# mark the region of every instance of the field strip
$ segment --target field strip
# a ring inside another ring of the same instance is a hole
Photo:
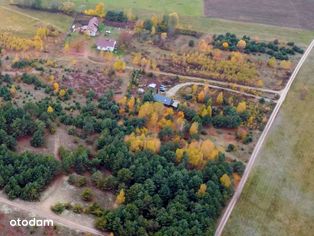
[[[88,227],[78,223],[76,223],[61,216],[56,215],[53,213],[46,212],[42,211],[32,208],[30,208],[26,206],[21,203],[14,202],[2,197],[0,197],[0,203],[2,203],[18,209],[21,210],[35,214],[36,216],[44,218],[53,220],[54,222],[58,224],[74,230],[78,230],[83,232],[90,233],[94,235],[107,235],[99,231],[93,228]]]
[[[53,24],[46,22],[41,19],[37,18],[22,12],[3,6],[0,6],[0,8],[13,12],[32,19],[46,24],[46,25],[50,25],[62,32],[64,32],[62,31],[64,30],[59,27]]]
[[[224,212],[224,213],[216,229],[215,236],[221,236],[224,228],[231,214],[233,209],[237,202],[243,190],[245,183],[246,183],[253,166],[256,160],[261,149],[262,145],[266,138],[277,115],[287,95],[289,90],[297,75],[300,69],[310,53],[314,46],[314,40],[313,40],[303,55],[291,76],[285,88],[282,92],[281,96],[276,106],[273,111],[267,124],[261,136],[256,145],[249,161],[245,169],[245,171],[239,184],[237,189]]]

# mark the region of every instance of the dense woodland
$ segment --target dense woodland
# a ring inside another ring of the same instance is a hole
[[[22,82],[32,84],[45,91],[48,96],[43,100],[32,103],[27,103],[20,107],[11,101],[14,95],[20,89],[14,87],[13,79],[7,75],[1,75],[1,92],[1,97],[6,98],[0,109],[1,128],[0,175],[0,185],[10,198],[21,198],[27,200],[38,200],[41,193],[53,178],[60,173],[68,174],[74,172],[82,174],[88,172],[92,174],[106,169],[110,171],[113,175],[104,179],[105,189],[116,192],[119,206],[116,210],[109,211],[103,210],[101,214],[97,215],[96,227],[102,230],[111,231],[119,235],[128,235],[149,234],[166,235],[178,232],[184,235],[196,234],[201,235],[207,235],[213,232],[215,222],[226,202],[233,193],[232,181],[232,173],[242,174],[243,166],[240,162],[229,163],[225,161],[223,153],[218,153],[216,157],[203,163],[202,169],[195,168],[189,160],[189,153],[187,150],[179,163],[177,160],[177,149],[182,145],[168,138],[173,136],[167,127],[160,129],[159,135],[161,143],[158,149],[152,148],[148,144],[141,149],[131,150],[132,145],[124,140],[139,129],[143,129],[149,122],[145,117],[137,117],[150,111],[145,110],[149,101],[149,95],[145,96],[148,101],[136,101],[138,108],[134,107],[134,98],[129,98],[125,108],[121,104],[115,102],[110,92],[96,100],[91,92],[87,95],[87,103],[78,108],[80,115],[70,115],[62,107],[62,100],[57,96],[42,83],[39,87],[35,79],[22,79]],[[49,156],[36,155],[31,153],[17,154],[13,152],[19,137],[32,136],[31,142],[34,147],[44,145],[45,131],[51,131],[58,121],[68,125],[75,126],[86,134],[100,133],[97,143],[98,152],[93,157],[85,147],[78,147],[75,151],[60,150],[61,162]],[[171,120],[175,114],[170,114],[166,119]],[[24,78],[33,76],[23,74]],[[121,108],[125,109],[122,113]]]

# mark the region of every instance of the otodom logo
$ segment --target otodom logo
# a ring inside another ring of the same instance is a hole
[[[53,226],[53,220],[49,219],[38,219],[34,218],[30,219],[22,219],[19,218],[15,219],[11,219],[9,223],[10,223],[10,226],[15,227],[24,227],[29,226],[36,227],[34,226],[38,227]]]

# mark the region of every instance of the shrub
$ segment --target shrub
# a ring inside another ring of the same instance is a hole
[[[80,175],[74,174],[72,174],[69,176],[68,183],[77,187],[81,187],[86,186],[86,182],[87,183],[86,177]]]
[[[194,40],[190,40],[188,45],[190,46],[188,47],[194,47],[195,45],[195,44]]]
[[[78,204],[74,204],[73,208],[73,212],[77,214],[81,214],[82,213],[84,209],[83,209],[82,205]]]
[[[86,188],[82,191],[81,196],[82,200],[87,201],[91,201],[93,197],[93,194],[91,189],[90,188]]]
[[[58,214],[62,214],[62,213],[65,209],[65,208],[64,204],[60,203],[56,203],[55,205],[51,206],[51,210],[55,213]]]

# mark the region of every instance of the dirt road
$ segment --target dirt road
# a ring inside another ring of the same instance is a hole
[[[18,210],[20,210],[33,213],[34,214],[39,217],[53,220],[54,224],[58,224],[74,230],[78,230],[78,231],[90,233],[94,235],[107,235],[93,228],[82,225],[83,224],[76,223],[61,216],[59,216],[53,213],[45,212],[44,211],[26,206],[24,204],[12,201],[9,200],[3,197],[0,197],[0,203],[8,205],[17,209]]]
[[[270,99],[255,95],[248,93],[235,90],[223,87],[212,85],[206,83],[196,82],[188,82],[184,83],[178,84],[171,88],[166,92],[166,96],[168,97],[172,97],[182,88],[186,86],[193,85],[205,85],[211,88],[217,89],[239,94],[249,97],[251,97],[259,99],[263,98],[267,101],[270,101]]]
[[[256,145],[240,182],[237,189],[234,194],[223,214],[217,227],[215,234],[215,236],[219,236],[222,235],[224,227],[226,224],[230,216],[232,211],[238,200],[243,190],[245,183],[246,183],[253,166],[258,156],[260,150],[268,134],[277,115],[289,91],[289,90],[299,71],[314,46],[314,39],[309,46],[300,60],[289,80],[286,86],[283,90],[280,98],[275,108],[272,113],[268,122],[261,136]]]

